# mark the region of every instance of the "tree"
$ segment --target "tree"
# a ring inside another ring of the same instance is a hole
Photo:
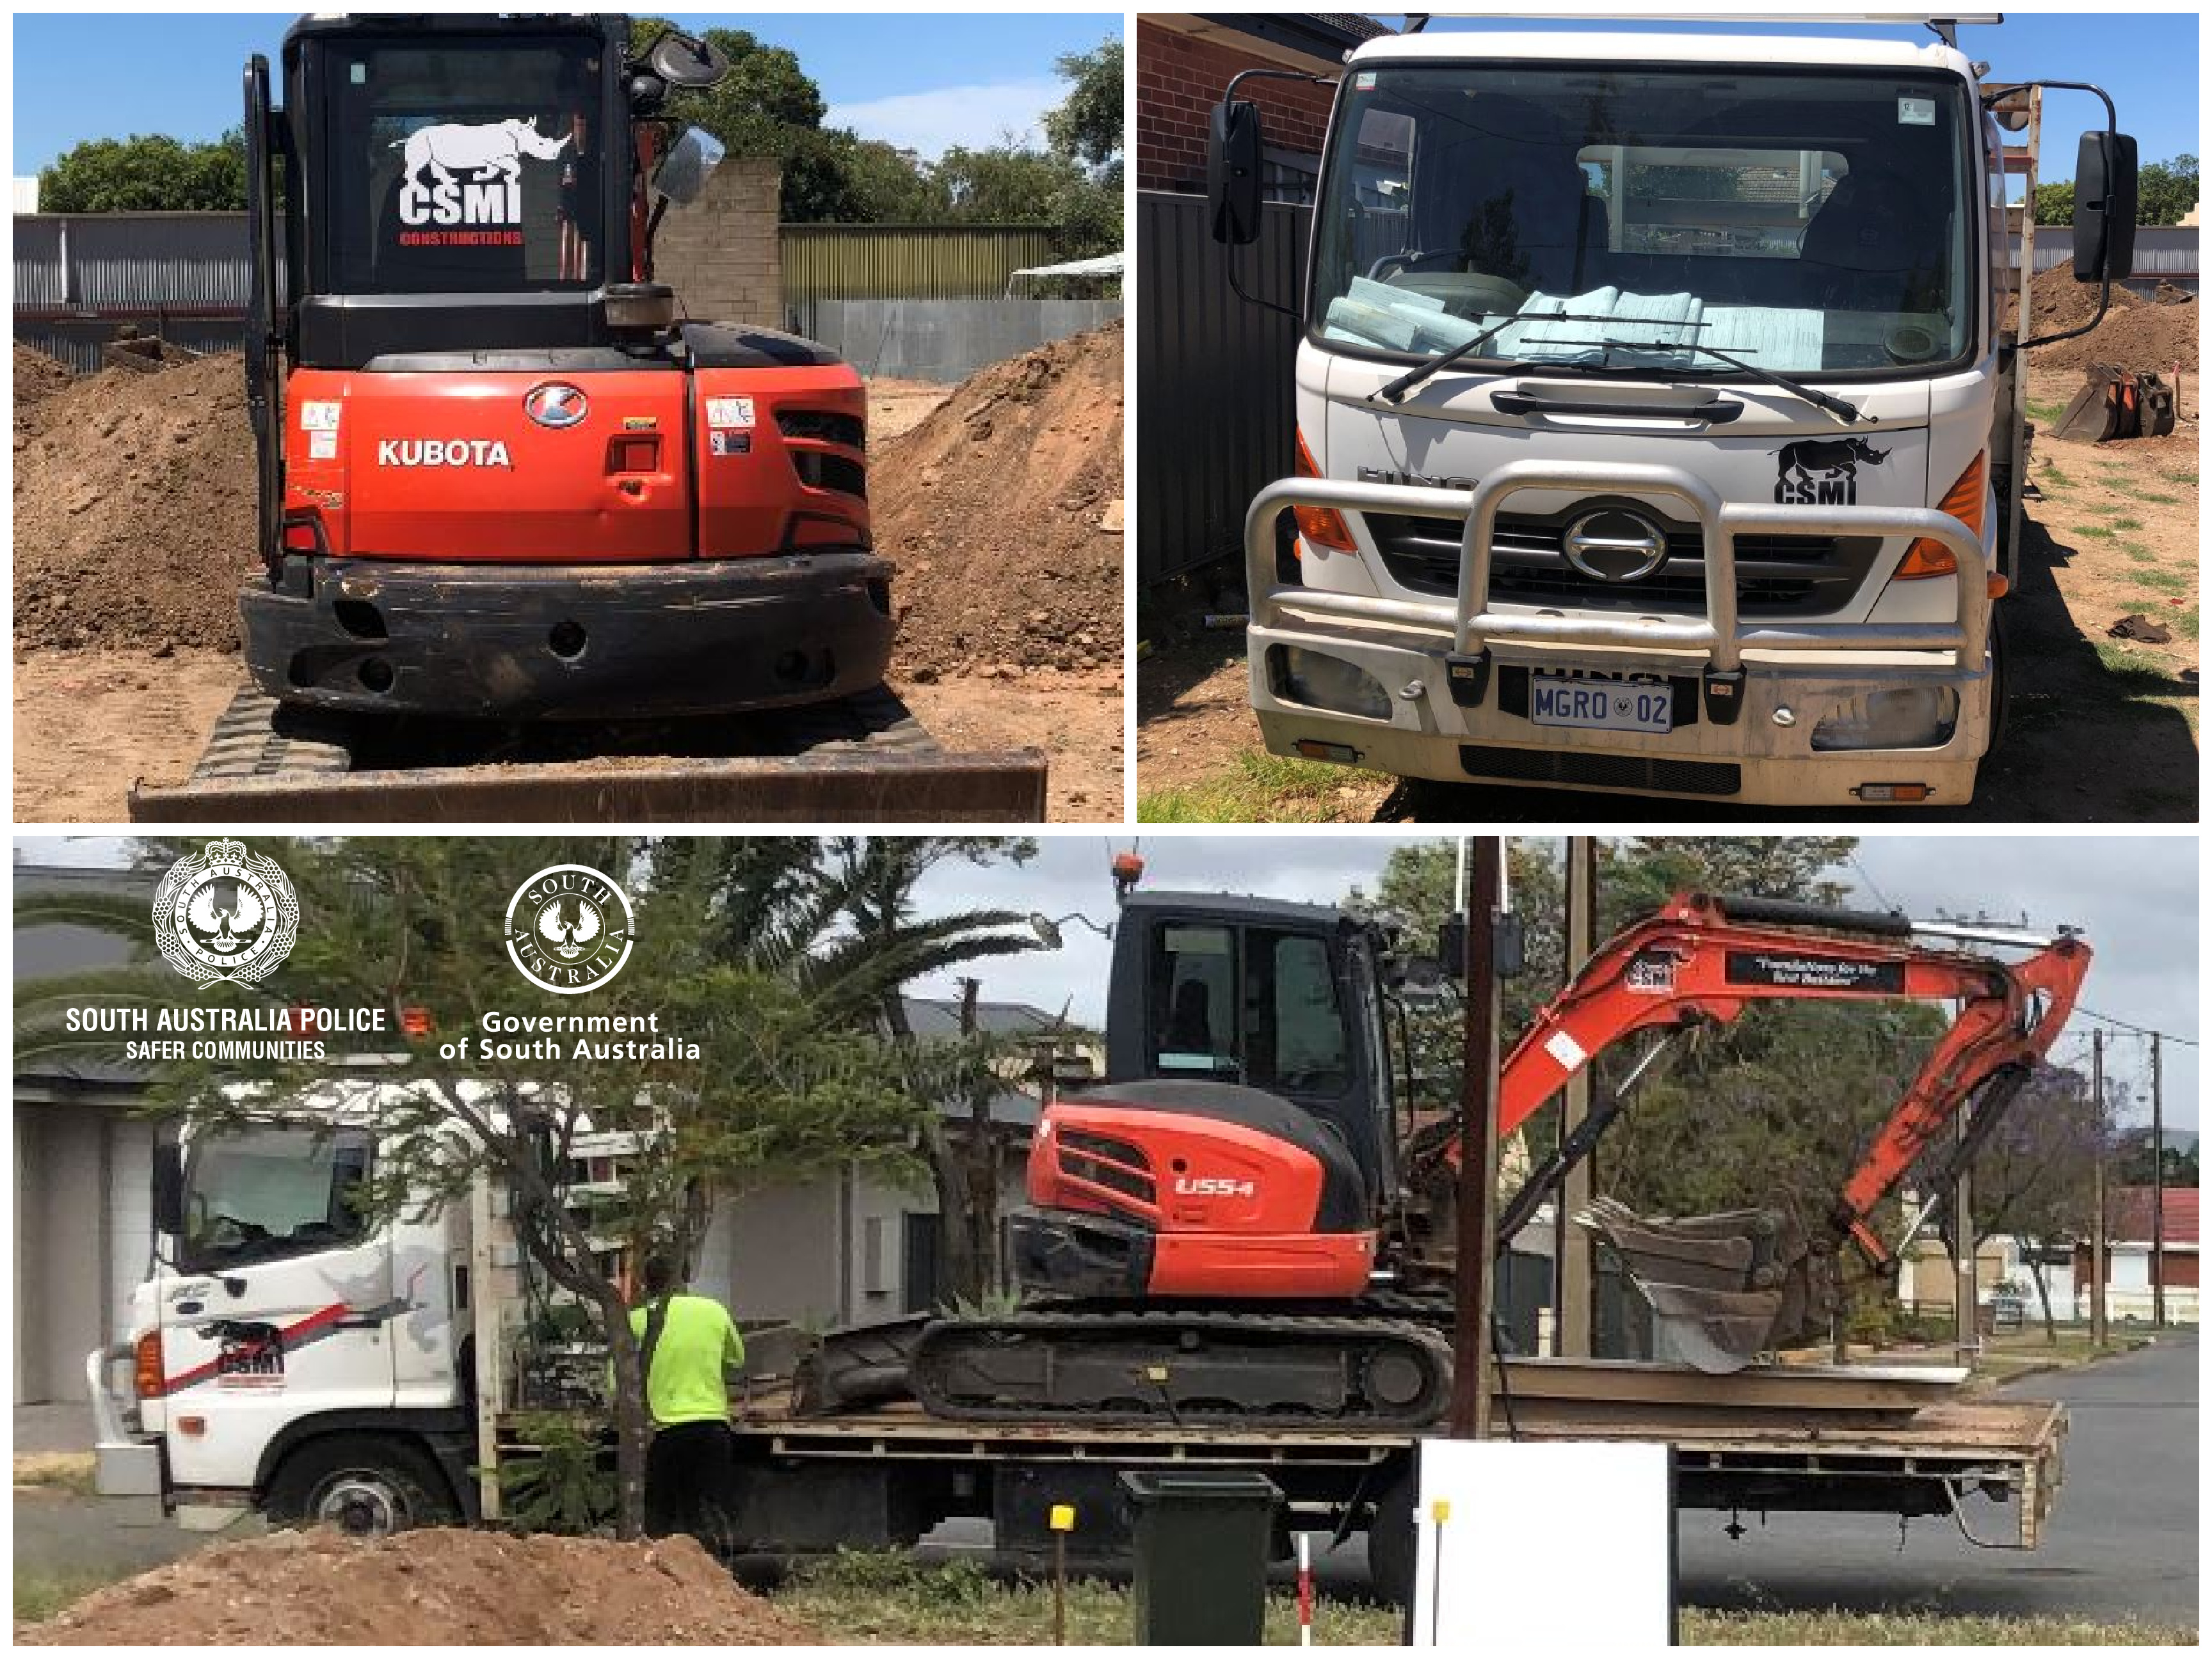
[[[2201,202],[2197,159],[2194,155],[2182,154],[2165,161],[2149,163],[2138,167],[2138,225],[2175,226]],[[2035,195],[2035,222],[2039,225],[2069,225],[2073,218],[2075,186],[2071,179],[2038,185]]]
[[[2054,1245],[2069,1245],[2091,1231],[2095,1205],[2095,1164],[2110,1150],[2114,1131],[2109,1109],[2094,1099],[2087,1079],[2076,1070],[2045,1066],[2037,1068],[1982,1143],[1973,1163],[1969,1230],[1974,1249],[1993,1236],[2006,1232],[2016,1237],[2036,1283],[2048,1340],[2057,1342],[2045,1258]],[[1932,1148],[1919,1172],[1923,1182],[1942,1161],[1949,1148]]]
[[[1054,154],[1097,169],[1117,167],[1125,143],[1123,107],[1125,82],[1123,43],[1119,38],[1109,38],[1090,52],[1064,54],[1055,60],[1058,75],[1073,83],[1066,100],[1042,117],[1046,135]]]
[[[647,1423],[643,1388],[659,1328],[650,1318],[641,1342],[631,1334],[623,1267],[653,1249],[684,1261],[704,1233],[717,1195],[854,1164],[908,1172],[923,1106],[913,1084],[927,1055],[904,1054],[826,1015],[852,975],[804,972],[801,952],[732,957],[718,946],[734,910],[765,939],[789,941],[803,927],[808,842],[761,839],[744,880],[710,885],[696,846],[609,838],[440,839],[357,838],[264,845],[294,879],[307,925],[285,965],[254,991],[218,985],[196,1001],[379,1007],[404,1031],[406,1009],[427,1010],[432,1028],[386,1040],[395,1060],[349,1085],[322,1062],[171,1066],[157,1078],[160,1098],[197,1129],[220,1132],[278,1101],[330,1106],[373,1088],[380,1158],[357,1201],[372,1222],[457,1199],[482,1180],[507,1193],[518,1243],[538,1269],[586,1310],[606,1341],[612,1362],[623,1534],[639,1529]],[[526,981],[507,962],[502,927],[509,897],[532,872],[561,862],[588,864],[624,883],[636,903],[638,944],[621,973],[591,994],[590,1014],[654,1019],[665,1038],[561,1041],[559,1056],[495,1052],[485,1016],[571,1016],[577,1004]],[[136,969],[19,990],[18,1024],[34,1046],[51,1041],[64,1000],[148,995],[159,981]],[[617,1182],[586,1206],[571,1200],[563,1177],[581,1136],[616,1147]],[[18,921],[93,916],[81,896],[19,905]],[[144,939],[143,906],[117,904],[111,922]]]
[[[165,136],[134,136],[124,140],[98,139],[80,143],[61,155],[39,175],[40,210],[56,213],[175,211],[240,211],[246,208],[246,166],[242,133],[234,130],[216,141],[189,144]]]

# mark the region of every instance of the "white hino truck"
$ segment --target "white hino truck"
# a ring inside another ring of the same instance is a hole
[[[2079,143],[2072,276],[2109,289],[2131,272],[2136,155],[2101,89],[2075,82],[1996,85],[1957,44],[1957,24],[2002,21],[1996,14],[1925,21],[1937,40],[1440,31],[1378,38],[1347,55],[1316,187],[1296,375],[1297,475],[1261,489],[1246,523],[1250,696],[1269,750],[1413,777],[1818,808],[1896,803],[1962,805],[2002,724],[2007,669],[2002,599],[2019,577],[2019,501],[2027,455],[2021,337],[2007,311],[2026,317],[2033,224],[2008,225],[2008,178],[2033,193],[2045,91],[2062,88],[2103,100],[2104,124]],[[1261,230],[1261,119],[1233,81],[1212,118],[1208,212],[1231,267]],[[1285,510],[1296,516],[1293,559],[1276,539]]]

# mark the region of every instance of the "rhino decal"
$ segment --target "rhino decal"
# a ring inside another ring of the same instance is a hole
[[[1853,437],[1832,440],[1798,440],[1778,450],[1778,477],[1774,498],[1778,504],[1852,505],[1856,501],[1856,468],[1861,463],[1877,467],[1884,464],[1890,451],[1875,449],[1863,438]]]
[[[556,160],[574,134],[555,138],[538,131],[534,119],[509,118],[482,126],[450,124],[422,127],[390,146],[404,151],[398,202],[399,218],[404,226],[519,227],[522,223],[521,174],[523,159]],[[441,243],[453,240],[428,233],[412,240]],[[520,232],[492,240],[519,244]]]
[[[420,129],[391,146],[404,149],[404,175],[410,184],[419,184],[423,168],[429,167],[436,184],[453,183],[456,171],[468,171],[479,181],[500,178],[518,179],[524,155],[544,160],[556,160],[570,140],[568,135],[556,140],[537,131],[535,117],[529,123],[512,118],[488,125],[441,125]]]

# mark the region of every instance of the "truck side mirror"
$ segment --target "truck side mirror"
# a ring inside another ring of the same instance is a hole
[[[2076,282],[2123,281],[2131,275],[2138,201],[2136,142],[2129,135],[2090,131],[2081,135],[2075,179],[2073,220],[2074,273]]]
[[[1248,246],[1258,239],[1261,229],[1261,125],[1257,106],[1249,101],[1224,100],[1215,106],[1211,116],[1207,165],[1208,221],[1213,240],[1229,246]]]
[[[1467,951],[1466,921],[1463,915],[1455,915],[1446,919],[1439,926],[1437,957],[1443,972],[1450,978],[1457,980],[1464,976]]]
[[[185,1185],[182,1147],[174,1141],[158,1142],[153,1151],[151,1168],[151,1220],[155,1232],[173,1237],[181,1237],[185,1231]]]

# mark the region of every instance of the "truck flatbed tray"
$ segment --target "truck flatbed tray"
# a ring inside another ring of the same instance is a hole
[[[358,729],[295,714],[252,689],[241,690],[219,720],[188,782],[173,787],[134,787],[128,801],[132,822],[268,822],[307,819],[340,822],[1039,822],[1045,817],[1047,758],[1038,749],[951,753],[941,749],[892,692],[883,688],[834,703],[744,716],[714,724],[704,754],[697,721],[665,753],[623,750],[559,757],[486,758],[452,749],[449,738],[359,737]]]

